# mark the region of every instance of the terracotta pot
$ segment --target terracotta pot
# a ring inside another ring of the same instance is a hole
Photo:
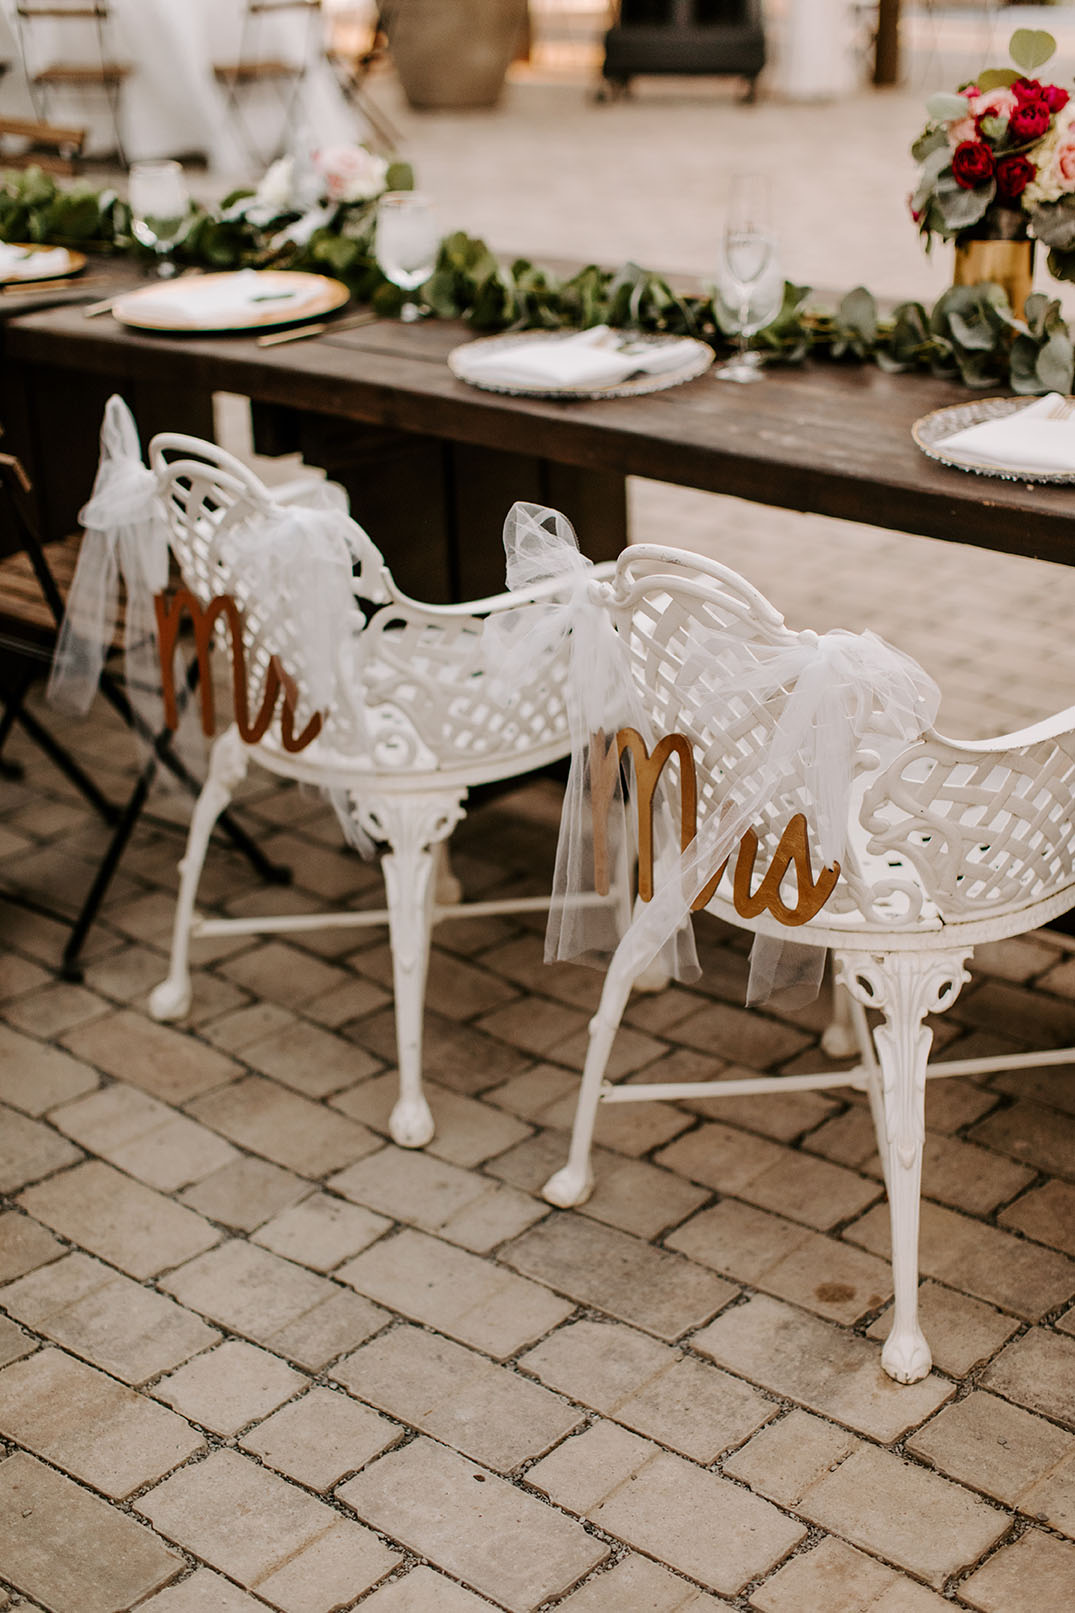
[[[507,69],[525,36],[528,0],[398,0],[384,12],[391,54],[409,104],[420,109],[490,106],[498,99]]]
[[[957,236],[955,245],[954,285],[970,285],[985,281],[995,282],[1004,288],[1014,313],[1021,318],[1024,313],[1025,301],[1032,291],[1034,242],[1028,238],[1024,215],[1015,209],[992,208],[980,225]]]

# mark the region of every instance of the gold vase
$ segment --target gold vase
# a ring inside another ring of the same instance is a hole
[[[1025,301],[1032,291],[1034,242],[1029,239],[957,239],[955,246],[954,285],[972,285],[985,281],[995,282],[1005,290],[1013,312],[1021,319],[1024,314]]]

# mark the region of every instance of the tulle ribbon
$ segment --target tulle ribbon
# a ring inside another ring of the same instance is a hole
[[[483,631],[482,656],[493,687],[506,696],[521,683],[532,681],[537,667],[567,652],[568,672],[564,688],[572,750],[561,821],[545,949],[546,961],[579,960],[603,967],[629,923],[636,829],[626,803],[618,768],[609,806],[607,836],[608,900],[594,901],[593,821],[589,785],[590,741],[597,734],[612,737],[621,726],[632,726],[649,742],[652,732],[631,673],[627,650],[601,600],[592,562],[580,553],[573,527],[563,514],[539,504],[515,503],[504,525],[508,590],[521,593],[553,583],[556,595],[486,619]],[[670,972],[697,972],[692,933],[686,924],[665,936],[655,949]],[[666,861],[672,821],[661,799],[656,814],[657,863]]]
[[[142,740],[150,739],[162,729],[161,680],[153,599],[167,584],[169,557],[167,529],[154,474],[143,464],[137,430],[129,408],[119,396],[108,400],[101,430],[101,457],[91,497],[78,516],[85,531],[50,674],[47,697],[56,707],[81,714],[87,711],[98,685],[105,656],[114,636],[119,600],[119,579],[122,574],[126,592],[125,637],[125,684],[127,697],[140,722]]]

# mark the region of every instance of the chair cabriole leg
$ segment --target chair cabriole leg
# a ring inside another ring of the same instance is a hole
[[[873,1032],[880,1061],[880,1101],[874,1115],[883,1122],[877,1141],[885,1167],[891,1219],[894,1306],[892,1326],[882,1352],[882,1367],[897,1382],[912,1383],[928,1374],[933,1360],[918,1320],[918,1235],[926,1070],[933,1034],[925,1023],[926,1015],[947,1008],[969,976],[964,966],[971,953],[965,948],[927,953],[886,953],[856,959],[845,954],[837,959],[843,982],[861,1004],[881,1010],[885,1022]]]
[[[390,1136],[400,1146],[419,1149],[434,1136],[434,1121],[422,1088],[422,1041],[425,993],[440,847],[463,816],[462,796],[455,794],[423,797],[383,797],[358,803],[355,808],[360,826],[370,836],[389,845],[382,859],[386,890],[393,967],[399,1094],[389,1121]]]
[[[181,1019],[190,1010],[191,986],[189,967],[189,945],[195,898],[209,842],[215,824],[247,772],[248,753],[239,736],[237,727],[233,726],[218,738],[212,748],[207,778],[195,804],[184,855],[179,865],[181,877],[173,928],[172,950],[168,976],[151,992],[148,1003],[150,1014],[157,1020]]]
[[[541,1193],[547,1201],[561,1208],[569,1208],[586,1202],[592,1192],[594,1183],[591,1159],[592,1140],[603,1079],[613,1043],[634,982],[617,968],[615,958],[607,974],[599,1006],[589,1024],[589,1039],[567,1163],[546,1181]]]

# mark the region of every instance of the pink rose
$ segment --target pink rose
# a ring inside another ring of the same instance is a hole
[[[976,118],[991,116],[1002,118],[1009,117],[1012,112],[1020,103],[1013,91],[1004,87],[997,87],[974,98],[970,104],[971,111]]]
[[[1058,148],[1055,154],[1053,166],[1055,176],[1069,192],[1075,188],[1075,139]]]
[[[332,201],[350,203],[368,200],[380,194],[385,188],[387,165],[385,159],[370,152],[363,146],[340,146],[323,148],[314,154],[314,164],[322,179],[327,198]]]

